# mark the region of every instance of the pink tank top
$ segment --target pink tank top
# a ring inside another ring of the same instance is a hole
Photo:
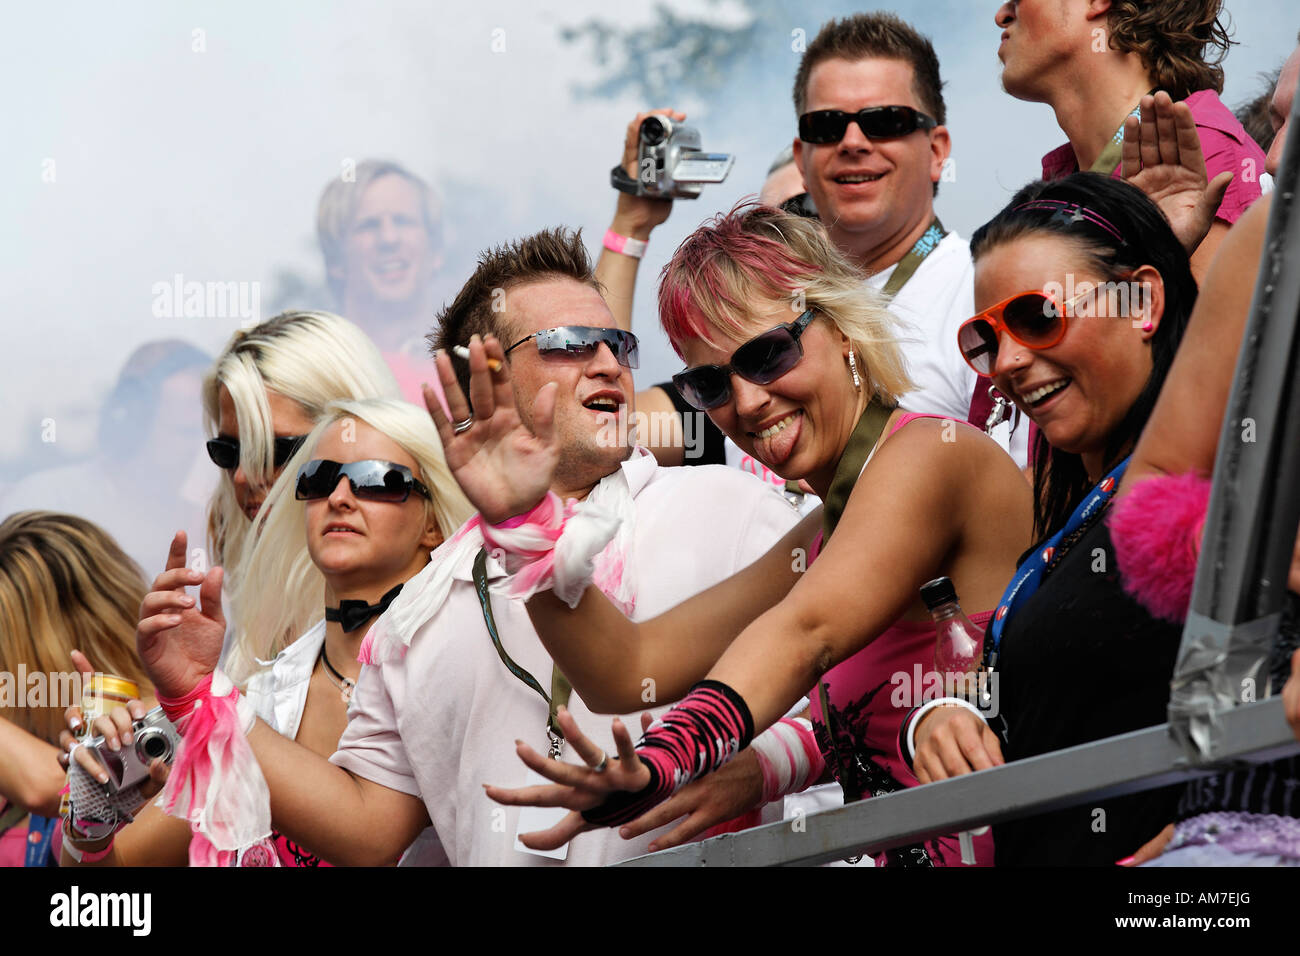
[[[822,710],[820,688],[810,690],[810,714],[822,754],[845,790],[846,800],[856,795],[863,799],[912,787],[919,784],[898,753],[898,739],[903,720],[916,705],[943,694],[936,677],[931,677],[927,688],[926,675],[933,674],[935,632],[932,623],[898,621],[860,651],[835,666],[824,676],[834,737]],[[935,866],[961,866],[958,838],[955,834],[926,841],[923,848]],[[991,831],[973,840],[977,865],[993,865],[993,847]],[[940,415],[905,413],[895,422],[890,435],[917,418],[948,418]],[[991,610],[968,615],[975,624],[985,628],[992,614]],[[820,534],[811,552],[815,561],[822,543]],[[881,855],[894,863],[898,853],[906,850]],[[877,865],[886,865],[886,860],[877,857]]]

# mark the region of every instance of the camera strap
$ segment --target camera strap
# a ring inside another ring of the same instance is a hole
[[[948,234],[936,215],[927,229],[914,245],[897,265],[882,289],[886,295],[895,296],[911,278],[925,259]]]
[[[487,549],[481,547],[474,561],[472,573],[477,596],[480,603],[485,624],[497,654],[513,676],[540,695],[549,707],[547,733],[550,744],[548,755],[551,759],[560,759],[564,737],[557,720],[558,708],[567,704],[571,694],[571,686],[558,667],[553,664],[551,682],[551,693],[548,695],[534,676],[515,662],[502,645],[493,615],[486,573]]]
[[[612,168],[610,174],[611,186],[620,191],[635,196],[641,195],[638,181],[627,173],[621,164]]]

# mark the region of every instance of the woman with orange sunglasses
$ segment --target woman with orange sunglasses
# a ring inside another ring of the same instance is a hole
[[[903,734],[915,748],[913,769],[923,783],[969,772],[992,758],[1020,759],[1163,723],[1181,627],[1152,617],[1122,589],[1104,515],[1171,366],[1198,292],[1186,254],[1160,210],[1135,188],[1090,172],[1049,183],[1036,183],[1022,189],[999,215],[972,236],[977,314],[960,328],[959,344],[969,363],[992,380],[1034,423],[1035,546],[1023,557],[985,635],[985,663],[997,673],[1002,723],[996,737],[970,709],[941,706],[913,715]],[[996,861],[1001,864],[1053,863],[1108,864],[1127,856],[1158,834],[1167,822],[1178,789],[1169,788],[995,826]]]

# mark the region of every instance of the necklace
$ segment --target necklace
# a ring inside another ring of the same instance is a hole
[[[337,671],[331,664],[326,653],[324,641],[322,643],[320,656],[330,680],[339,690],[345,704],[351,703],[356,682]]]

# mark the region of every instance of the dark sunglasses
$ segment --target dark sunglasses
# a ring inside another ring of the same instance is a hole
[[[803,114],[799,119],[799,139],[808,144],[828,144],[841,142],[850,122],[856,122],[867,139],[890,139],[905,136],[917,130],[929,130],[938,125],[935,119],[908,106],[880,106],[860,110],[854,113],[837,110],[819,110]]]
[[[504,350],[506,355],[530,340],[534,340],[540,355],[545,358],[588,357],[594,353],[602,343],[608,346],[621,366],[634,369],[638,367],[639,357],[639,342],[634,334],[620,329],[579,326],[563,326],[544,330],[526,336]]]
[[[206,447],[211,461],[220,468],[227,470],[237,469],[240,461],[240,443],[237,439],[218,437],[207,440]],[[275,437],[273,445],[273,464],[275,469],[281,469],[297,451],[307,436],[293,436]]]
[[[814,317],[815,310],[810,308],[793,322],[780,325],[751,339],[735,350],[727,366],[706,365],[690,368],[673,376],[672,382],[685,400],[698,410],[708,410],[725,404],[731,397],[731,375],[735,374],[755,384],[767,385],[789,372],[803,357],[800,337]]]
[[[316,500],[329,497],[336,488],[341,477],[347,477],[353,495],[360,499],[392,503],[406,502],[412,489],[427,499],[431,498],[429,491],[406,466],[380,460],[367,460],[345,463],[317,459],[305,463],[299,470],[294,498],[301,500]]]
[[[1001,332],[1005,331],[1019,344],[1033,350],[1047,349],[1059,343],[1067,331],[1069,313],[1075,303],[1095,290],[1089,288],[1062,305],[1058,305],[1053,297],[1039,291],[1023,292],[1000,302],[963,323],[958,331],[958,344],[965,360],[980,375],[990,376],[996,363]]]

